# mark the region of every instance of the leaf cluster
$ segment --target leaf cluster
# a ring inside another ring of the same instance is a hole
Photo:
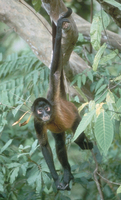
[[[14,118],[17,113],[22,107],[24,104],[24,108],[25,112],[27,108],[31,109],[31,107],[33,100],[34,99],[39,96],[45,96],[48,86],[48,80],[49,72],[48,68],[43,65],[34,55],[30,55],[18,57],[17,54],[13,54],[8,56],[6,60],[1,60],[0,65],[0,80],[1,78],[0,85],[0,131],[2,131],[4,127],[7,123],[6,118],[8,114],[8,113],[12,111]],[[35,86],[38,85],[38,87]]]

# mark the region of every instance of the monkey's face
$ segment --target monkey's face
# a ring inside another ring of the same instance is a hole
[[[35,105],[35,109],[36,115],[38,119],[44,122],[48,122],[50,120],[52,112],[52,108],[51,105],[44,101],[40,101],[36,104],[38,105]]]

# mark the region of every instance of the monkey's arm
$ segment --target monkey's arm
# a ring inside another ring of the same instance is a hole
[[[34,119],[34,124],[37,135],[41,149],[46,162],[48,166],[51,173],[52,177],[54,180],[56,187],[58,187],[59,183],[59,178],[57,173],[55,169],[53,158],[52,153],[50,146],[48,142],[47,133],[45,128],[44,125],[39,122],[35,120]]]

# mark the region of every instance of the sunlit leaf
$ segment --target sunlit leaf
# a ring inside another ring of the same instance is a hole
[[[75,141],[78,137],[86,128],[91,121],[93,116],[94,116],[95,112],[95,110],[92,110],[92,111],[86,114],[85,115],[82,119],[77,128],[73,138],[73,141]]]
[[[117,190],[117,194],[121,193],[121,184]]]
[[[114,58],[118,55],[118,50],[114,50],[116,51],[113,51],[102,58],[100,60],[99,64],[103,65],[109,61]]]
[[[98,51],[94,59],[93,64],[93,70],[96,71],[99,63],[100,61],[100,59],[105,50],[107,46],[105,43],[104,43]]]
[[[107,155],[108,149],[110,148],[113,138],[114,132],[112,122],[109,117],[107,113],[104,111],[102,112],[101,112],[97,119],[96,123],[95,124],[95,136],[98,144],[105,155]]]
[[[94,49],[97,51],[100,49],[101,33],[103,29],[106,29],[110,22],[109,16],[108,16],[106,12],[102,11],[97,13],[96,14],[93,18],[93,20],[91,26],[90,32],[91,38],[91,43]]]

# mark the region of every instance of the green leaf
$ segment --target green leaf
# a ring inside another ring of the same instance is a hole
[[[78,40],[78,42],[84,42],[84,38],[82,33],[79,33]]]
[[[22,106],[24,102],[20,105],[19,105],[14,109],[12,111],[13,116],[15,117],[15,116],[19,110]]]
[[[115,103],[115,99],[113,94],[110,90],[107,94],[106,99],[107,104],[110,104]]]
[[[32,186],[33,186],[36,181],[39,174],[39,170],[38,172],[37,167],[34,168],[30,171],[34,171],[35,172],[30,174],[28,179],[27,180],[28,184]]]
[[[6,119],[7,113],[8,112],[3,112],[2,115],[0,113],[0,131],[1,133],[4,127],[8,122]],[[1,152],[1,151],[0,150],[0,152]]]
[[[107,155],[108,150],[110,147],[113,140],[113,137],[114,133],[112,121],[110,119],[108,115],[104,110],[101,114],[100,112],[100,115],[99,115],[95,124],[95,136],[98,144],[105,155]]]
[[[102,11],[101,11],[97,13],[96,14],[93,18],[93,20],[90,31],[91,38],[91,42],[94,49],[94,50],[98,51],[100,49],[101,33],[102,30],[107,28],[108,24],[109,26],[110,21],[109,17],[106,12]]]
[[[94,49],[95,50],[99,50],[100,46],[101,35],[102,27],[102,21],[100,16],[96,15],[93,17],[93,22],[92,22],[90,31],[91,39],[91,43]]]
[[[82,76],[82,82],[84,86],[86,82],[86,75],[84,73]]]
[[[116,57],[115,56],[119,55],[118,54],[118,50],[114,50],[116,51],[113,51],[107,55],[102,58],[101,59],[99,63],[99,64],[104,65],[105,64],[112,59]]]
[[[2,184],[0,182],[0,192],[4,192],[4,188]]]
[[[39,145],[37,145],[38,141],[37,138],[32,145],[32,147],[29,154],[30,154],[30,156],[35,152]]]
[[[77,80],[77,84],[78,88],[81,88],[81,76],[78,76]]]
[[[115,99],[113,93],[109,90],[106,97],[106,102],[108,106],[109,110],[114,111],[115,111]],[[110,115],[113,117],[111,119],[118,116],[117,115],[115,112],[110,112]]]
[[[82,91],[82,90],[77,87],[74,87],[84,100],[86,102],[88,102],[88,100],[86,96]]]
[[[16,157],[19,158],[23,156],[28,156],[30,154],[28,153],[23,153],[21,154],[20,154]]]
[[[82,119],[77,128],[72,141],[75,141],[78,137],[86,128],[91,121],[93,116],[94,116],[95,112],[95,109],[90,112],[84,115]]]
[[[42,173],[39,173],[36,179],[36,192],[39,193],[40,193],[40,192],[42,188]]]
[[[33,7],[34,6],[37,4],[38,0],[32,0]]]
[[[0,53],[0,61],[2,61],[2,53]]]
[[[103,85],[97,90],[96,95],[97,95],[103,91],[104,91],[104,89],[108,86],[105,84]]]
[[[71,82],[70,86],[73,86],[77,81],[78,78],[79,77],[75,76],[73,81]]]
[[[34,9],[38,12],[40,10],[41,6],[41,0],[32,0],[32,5],[33,3]]]
[[[8,148],[9,145],[10,147],[10,143],[11,144],[13,140],[11,139],[2,147],[0,152],[2,153],[4,151]]]
[[[117,194],[121,193],[121,184],[117,190]]]
[[[6,88],[6,84],[5,87],[2,91],[0,96],[1,102],[2,103],[7,106],[11,106],[11,105],[8,99],[8,94]]]
[[[93,82],[93,75],[91,70],[90,69],[87,73],[88,78]]]
[[[10,177],[10,182],[11,184],[16,180],[14,179],[18,176],[19,168],[20,167],[16,167],[13,171]]]
[[[97,102],[95,103],[100,103],[104,101],[106,97],[107,93],[107,88],[105,91],[97,95],[94,100]]]
[[[96,55],[93,62],[93,66],[92,66],[94,71],[96,71],[100,60],[102,55],[104,52],[107,46],[105,43],[104,43],[99,50]]]
[[[103,86],[104,78],[102,78],[100,79],[99,80],[96,85],[95,90],[96,92],[98,88],[101,87],[102,84]]]
[[[38,78],[38,70],[35,70],[33,76],[33,81],[34,85],[36,85]]]
[[[19,148],[19,152],[23,152],[23,150],[25,150],[31,147],[28,145],[24,147],[22,146],[24,145],[20,145]]]
[[[0,171],[0,192],[4,192],[4,186],[3,188],[4,182],[4,176]]]
[[[28,162],[27,162],[21,165],[21,167],[23,176],[25,176],[28,168]]]
[[[20,163],[19,163],[13,162],[15,163],[11,163],[6,166],[9,168],[15,168],[20,166]]]
[[[121,112],[121,98],[119,99],[118,100],[116,104],[118,113],[119,112]],[[121,114],[120,113],[120,115],[121,115]]]
[[[116,7],[121,10],[121,4],[117,2],[114,0],[105,0],[103,1],[114,6],[115,7]]]
[[[103,10],[101,10],[100,13],[99,13],[102,18],[102,30],[105,30],[110,23],[110,18],[108,14]]]
[[[113,81],[121,81],[121,75],[120,75],[116,77]]]

